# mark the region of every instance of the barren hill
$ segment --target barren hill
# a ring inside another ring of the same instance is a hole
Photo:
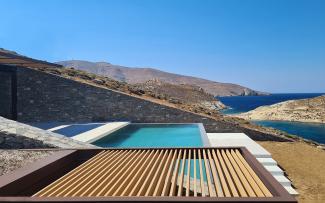
[[[137,83],[132,86],[139,91],[145,92],[151,96],[158,98],[167,100],[172,103],[185,103],[196,106],[212,110],[217,110],[222,109],[227,107],[215,98],[214,96],[206,92],[200,87],[194,85],[182,84],[178,85],[164,82],[156,79],[154,80],[150,80],[144,83]]]
[[[244,113],[238,115],[238,117],[251,120],[278,120],[291,121],[306,122],[310,122],[325,123],[325,95],[317,97],[308,99],[293,100],[282,102],[268,106],[262,106],[255,109],[251,111]]]
[[[133,68],[116,65],[104,62],[92,62],[77,60],[72,60],[68,61],[62,61],[57,63],[66,67],[72,67],[76,69],[82,70],[96,74],[110,77],[114,79],[132,84],[139,83],[143,83],[149,80],[156,79],[167,83],[176,84],[187,84],[194,85],[198,86],[202,88],[207,92],[215,96],[234,96],[241,95],[245,96],[250,95],[255,95],[266,94],[236,84],[216,82],[204,79],[176,74],[166,72],[151,68]]]

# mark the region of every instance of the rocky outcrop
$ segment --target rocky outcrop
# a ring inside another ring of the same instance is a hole
[[[270,120],[289,121],[306,122],[325,123],[325,95],[317,97],[308,99],[294,100],[287,101],[268,106],[259,107],[254,110],[234,116],[250,120]]]

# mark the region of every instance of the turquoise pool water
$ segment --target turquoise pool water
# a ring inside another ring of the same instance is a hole
[[[96,141],[92,144],[102,147],[163,147],[199,147],[203,146],[203,141],[202,141],[200,128],[198,124],[129,124],[129,125],[119,130],[112,133],[107,136]]]

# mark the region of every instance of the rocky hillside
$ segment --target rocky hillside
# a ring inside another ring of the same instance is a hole
[[[92,62],[77,60],[71,60],[69,61],[62,61],[57,63],[66,67],[72,67],[76,69],[82,70],[96,74],[109,77],[119,81],[130,83],[130,84],[143,83],[149,80],[156,79],[167,83],[176,84],[187,84],[194,85],[198,86],[202,88],[207,92],[215,96],[233,96],[244,95],[242,96],[265,94],[239,85],[227,83],[223,83],[211,81],[204,79],[194,77],[175,74],[161,71],[156,69],[148,68],[131,68],[122,66],[114,65],[104,62]]]
[[[251,111],[237,115],[238,117],[251,120],[272,120],[291,121],[306,122],[310,122],[325,123],[325,95],[317,97],[308,99],[294,100],[287,101],[268,106],[263,106]]]
[[[206,92],[201,88],[197,86],[184,84],[179,85],[163,82],[159,80],[155,79],[156,80],[150,80],[144,83],[138,83],[133,85],[134,89],[139,92],[143,92],[153,97],[162,99],[167,100],[172,103],[186,104],[194,105],[200,107],[206,108],[212,110],[218,110],[226,108],[226,106],[218,100],[212,95]]]

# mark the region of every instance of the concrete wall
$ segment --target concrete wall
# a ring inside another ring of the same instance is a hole
[[[240,132],[237,128],[228,124],[221,122],[192,113],[169,107],[106,89],[96,87],[60,77],[26,68],[17,68],[17,120],[25,122],[67,121],[85,122],[102,121],[122,121],[164,123],[173,122],[177,123],[188,122],[194,122],[203,123],[208,132]]]

